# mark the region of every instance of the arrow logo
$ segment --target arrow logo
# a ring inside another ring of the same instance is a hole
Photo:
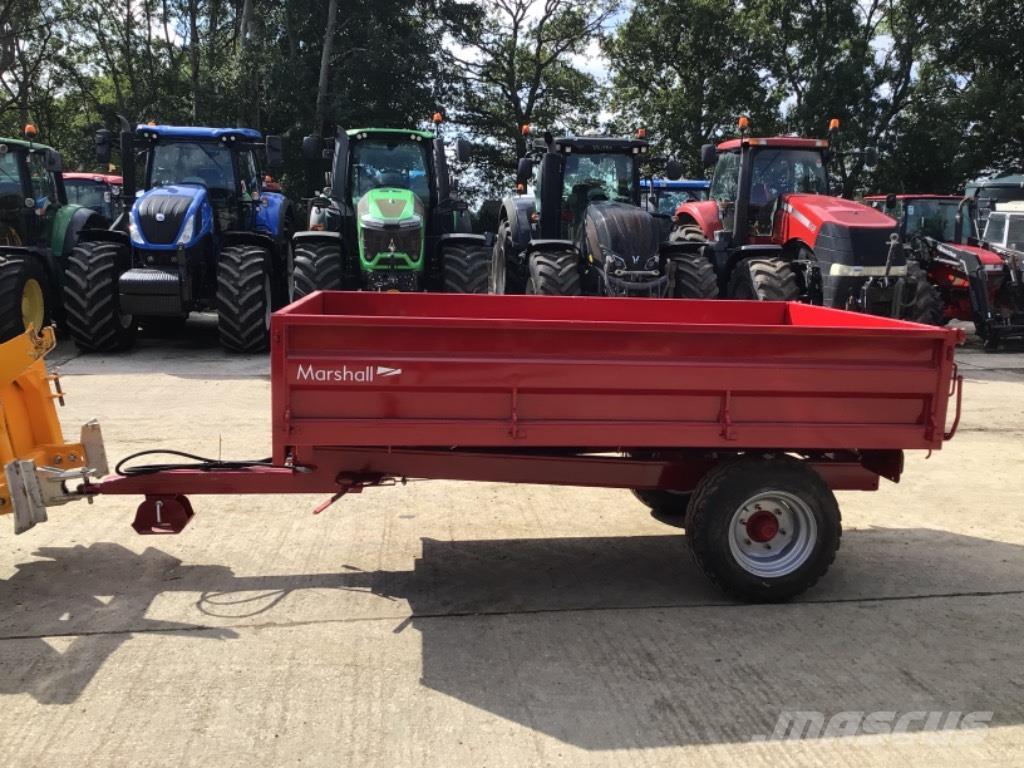
[[[402,372],[402,368],[394,368],[379,366],[377,366],[375,372],[377,376],[384,377],[388,377],[400,375]]]

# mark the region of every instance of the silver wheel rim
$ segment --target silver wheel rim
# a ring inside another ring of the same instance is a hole
[[[764,578],[778,578],[794,573],[809,560],[818,538],[817,522],[809,504],[798,496],[784,491],[771,490],[759,493],[749,498],[736,509],[730,521],[728,535],[730,552],[738,565],[752,575]]]

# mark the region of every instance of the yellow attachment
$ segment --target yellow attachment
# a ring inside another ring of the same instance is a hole
[[[62,399],[58,378],[48,374],[43,359],[56,345],[53,327],[46,327],[38,334],[32,329],[0,345],[0,466],[15,460],[32,460],[40,467],[52,467],[64,470],[85,466],[85,451],[81,443],[65,443],[54,403],[54,399]],[[0,471],[0,514],[11,513],[12,507],[6,476]],[[57,394],[51,390],[51,381],[57,385]]]

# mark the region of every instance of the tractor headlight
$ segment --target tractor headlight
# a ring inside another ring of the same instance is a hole
[[[177,242],[177,246],[185,245],[190,242],[195,232],[195,227],[196,215],[188,216]]]
[[[129,221],[129,234],[132,243],[138,245],[145,245],[145,242],[133,217]]]

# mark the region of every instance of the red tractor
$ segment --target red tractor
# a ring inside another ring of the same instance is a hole
[[[69,201],[91,209],[111,221],[115,220],[123,210],[123,203],[121,195],[123,180],[121,175],[83,172],[66,172],[62,174]]]
[[[1024,338],[1024,201],[995,203],[988,209],[981,236],[977,237],[979,217],[975,199],[970,197],[931,195],[892,194],[867,197],[866,202],[899,220],[902,234],[942,298],[942,311],[931,323],[941,325],[953,319],[973,322],[977,333],[983,340],[986,350],[995,351],[1002,341],[1011,338]]]
[[[709,200],[685,202],[676,209],[673,241],[692,244],[708,257],[702,269],[709,274],[701,279],[687,279],[688,284],[706,286],[702,295],[690,290],[693,296],[770,300],[792,300],[918,321],[937,314],[940,298],[916,263],[908,260],[894,219],[865,205],[831,196],[828,165],[839,156],[827,140],[791,137],[757,138],[748,136],[746,119],[740,118],[741,137],[701,148],[704,163],[715,167]],[[874,164],[874,149],[862,152],[869,165]],[[830,133],[834,139],[839,121],[832,121]]]

